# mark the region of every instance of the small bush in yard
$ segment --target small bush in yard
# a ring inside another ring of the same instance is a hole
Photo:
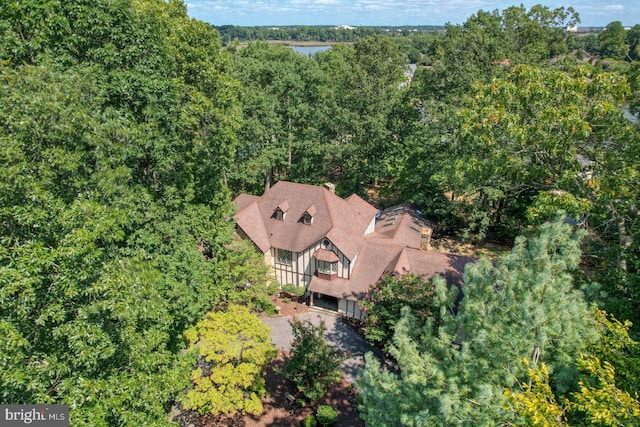
[[[317,422],[316,418],[312,415],[307,415],[302,422],[302,427],[315,427],[317,426]]]
[[[324,338],[325,327],[324,322],[315,327],[310,321],[301,322],[294,319],[291,323],[294,339],[290,354],[284,358],[284,363],[282,372],[285,377],[291,379],[295,384],[299,392],[312,401],[316,401],[322,398],[326,393],[329,385],[340,380],[341,374],[338,368],[343,359],[342,355],[327,344]]]
[[[286,284],[282,286],[282,291],[292,295],[303,296],[306,292],[306,288],[303,286],[296,286],[292,284]]]
[[[334,407],[329,405],[322,405],[318,407],[316,414],[317,421],[324,427],[333,425],[337,421],[338,413]]]

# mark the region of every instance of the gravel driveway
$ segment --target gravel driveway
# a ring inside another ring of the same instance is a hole
[[[308,312],[295,317],[301,321],[309,320],[312,324],[317,325],[323,320],[326,327],[325,338],[328,344],[340,351],[352,353],[350,357],[343,362],[340,367],[345,379],[351,383],[355,382],[359,370],[364,367],[364,354],[371,351],[382,361],[383,357],[381,352],[367,343],[363,338],[342,322],[340,318],[334,314],[312,309]],[[277,349],[290,350],[293,337],[290,324],[291,316],[283,316],[262,319],[271,329],[271,338]]]

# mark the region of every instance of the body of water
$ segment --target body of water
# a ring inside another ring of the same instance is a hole
[[[317,46],[291,46],[291,48],[295,51],[300,53],[306,56],[311,56],[316,53],[318,52],[325,51],[331,48],[333,46],[329,45],[319,45]]]

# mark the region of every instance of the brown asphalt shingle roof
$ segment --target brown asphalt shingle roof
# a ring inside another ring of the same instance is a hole
[[[393,273],[401,275],[409,272],[423,277],[428,280],[436,274],[441,275],[450,286],[462,286],[465,265],[474,260],[469,257],[395,246],[367,242],[360,252],[350,280],[342,279],[324,280],[315,276],[311,279],[309,290],[331,296],[353,300],[361,300],[371,285],[375,283],[386,273]]]
[[[383,211],[376,223],[375,232],[367,237],[367,242],[377,242],[381,244],[392,244],[414,248],[421,248],[422,240],[422,228],[433,228],[433,224],[422,217],[417,212],[417,208],[409,204],[403,204],[389,208]]]
[[[235,217],[239,228],[264,252],[273,247],[297,252],[301,252],[326,237],[351,261],[364,243],[363,236],[377,210],[355,194],[345,200],[323,187],[280,181],[261,197],[248,198],[244,195],[239,196],[235,201],[238,211]],[[274,211],[279,207],[287,207],[286,214],[283,222],[273,217]],[[314,211],[312,224],[303,224],[301,219],[306,210]]]
[[[469,257],[446,254],[428,250],[421,250],[423,228],[432,228],[431,224],[420,215],[415,206],[404,204],[385,210],[375,224],[375,233],[363,236],[377,212],[375,208],[356,195],[343,199],[322,187],[280,181],[261,197],[242,195],[235,200],[238,212],[235,217],[239,228],[265,253],[272,247],[298,252],[303,251],[326,237],[351,261],[357,256],[350,279],[336,278],[328,280],[313,276],[309,285],[309,290],[336,297],[357,300],[361,299],[372,284],[376,282],[386,273],[401,275],[409,272],[430,279],[436,274],[443,276],[449,285],[461,286],[465,264],[474,260]],[[336,260],[335,254],[322,250],[317,252],[317,259]],[[274,212],[279,207],[287,212],[283,221],[275,219]],[[306,211],[314,216],[312,224],[305,224],[300,220]]]
[[[237,225],[256,245],[263,253],[269,252],[271,245],[269,234],[265,226],[258,204],[254,202],[248,205],[240,212],[236,216]]]
[[[237,212],[239,212],[244,209],[252,203],[259,199],[261,197],[247,194],[240,194],[234,201],[234,202]]]
[[[339,261],[339,259],[337,255],[332,251],[324,249],[318,249],[312,256],[318,260],[328,262],[335,262]]]

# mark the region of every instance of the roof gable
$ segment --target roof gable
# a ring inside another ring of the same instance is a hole
[[[402,275],[406,273],[411,272],[411,265],[406,249],[403,248],[385,270],[385,273],[389,273],[397,275]]]
[[[313,204],[308,208],[306,209],[305,213],[309,214],[312,217],[314,217],[317,212],[317,210],[314,204]]]

